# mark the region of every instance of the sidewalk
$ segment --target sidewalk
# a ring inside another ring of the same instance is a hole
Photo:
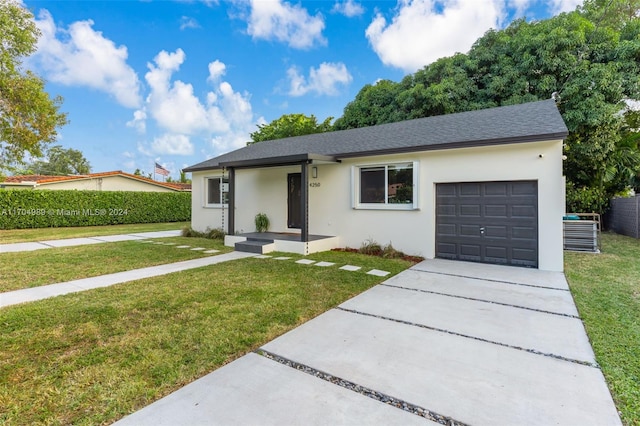
[[[22,303],[35,301],[66,294],[104,287],[136,280],[163,275],[195,268],[212,265],[223,262],[238,259],[255,256],[255,253],[231,252],[223,254],[168,264],[143,268],[66,282],[0,293],[0,308]]]
[[[0,253],[21,252],[60,247],[67,247],[110,242],[114,242],[138,240],[152,238],[157,238],[176,237],[181,235],[181,230],[172,230],[168,231],[161,231],[127,234],[109,235],[93,237],[88,237],[53,240],[48,240],[36,242],[28,242],[5,244],[0,244]]]

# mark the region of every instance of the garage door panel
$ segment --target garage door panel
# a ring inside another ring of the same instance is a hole
[[[511,208],[511,217],[516,218],[534,218],[537,216],[537,212],[534,206],[528,205],[512,205]]]
[[[472,183],[464,183],[460,185],[459,190],[457,195],[461,197],[479,197],[481,194],[481,188],[480,184]]]
[[[436,185],[436,256],[464,260],[532,267],[538,266],[537,181],[509,181],[499,182],[445,183]]]
[[[457,245],[455,244],[445,243],[441,243],[437,245],[438,251],[441,255],[441,257],[444,257],[448,255],[453,257],[457,256]]]
[[[536,238],[537,229],[532,227],[512,226],[512,238],[516,239],[520,239],[533,240]]]
[[[485,191],[484,194],[489,197],[494,196],[501,196],[506,197],[508,194],[508,185],[504,182],[488,182],[484,184]]]
[[[460,210],[459,214],[462,216],[481,217],[481,206],[478,204],[468,205],[470,204],[463,204],[465,205],[460,205]]]
[[[491,218],[504,218],[508,217],[507,212],[509,207],[503,204],[501,205],[484,205],[484,217]]]
[[[475,238],[479,239],[481,236],[480,229],[480,225],[475,225],[461,224],[458,230],[458,234],[463,237],[471,238]]]
[[[454,217],[456,214],[456,206],[453,204],[442,204],[437,207],[437,214],[439,215],[446,216],[450,216]]]
[[[485,238],[494,238],[505,239],[509,237],[508,228],[505,224],[500,226],[485,226],[485,232],[483,236]]]
[[[537,198],[537,181],[520,181],[518,182],[511,182],[511,195],[516,196],[523,195],[527,195],[532,196]]]

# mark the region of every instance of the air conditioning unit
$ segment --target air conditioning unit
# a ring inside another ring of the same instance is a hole
[[[564,249],[567,250],[576,251],[599,252],[598,236],[599,230],[599,221],[591,220],[580,220],[571,219],[563,221]]]

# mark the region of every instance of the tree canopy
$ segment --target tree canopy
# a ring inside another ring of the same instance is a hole
[[[343,116],[336,120],[334,127],[338,130],[430,116],[532,101],[556,97],[558,106],[570,132],[565,144],[565,172],[568,182],[568,209],[575,211],[603,211],[610,196],[632,184],[640,169],[640,152],[637,141],[638,128],[630,118],[633,113],[626,101],[640,99],[640,20],[637,16],[639,0],[588,0],[581,10],[562,14],[546,20],[530,22],[517,20],[503,30],[490,30],[476,42],[468,53],[440,59],[396,83],[386,80],[362,88],[353,101],[345,107]]]
[[[32,72],[22,70],[22,60],[35,52],[37,40],[40,35],[31,13],[14,0],[0,0],[0,74],[0,170],[9,168],[15,164],[23,164],[27,153],[33,157],[41,157],[46,146],[56,140],[57,128],[67,123],[66,115],[58,111],[62,102],[61,97],[50,98],[44,87],[44,81]]]
[[[321,123],[317,123],[317,119],[314,115],[308,116],[301,114],[285,114],[267,124],[258,125],[258,130],[250,134],[252,141],[247,144],[250,144],[265,141],[316,133],[320,133],[332,130],[331,122],[334,117],[329,117]]]
[[[90,164],[81,151],[70,148],[66,149],[59,145],[49,148],[47,155],[47,161],[39,160],[33,163],[30,168],[34,173],[44,175],[62,175],[87,174],[91,172],[91,168]]]

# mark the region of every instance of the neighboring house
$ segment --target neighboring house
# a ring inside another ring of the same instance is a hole
[[[159,182],[148,178],[119,171],[111,172],[95,173],[84,175],[52,176],[40,175],[14,176],[8,177],[0,183],[0,188],[11,189],[65,190],[119,191],[164,192],[191,191],[191,184]]]
[[[199,230],[222,227],[229,234],[224,242],[230,246],[253,235],[241,235],[255,230],[254,218],[257,213],[266,213],[271,223],[270,230],[284,234],[268,236],[275,241],[268,248],[307,254],[336,247],[358,247],[367,240],[388,244],[411,255],[533,267],[554,271],[563,271],[562,217],[565,207],[565,185],[563,175],[563,141],[568,132],[553,99],[523,104],[412,120],[349,130],[316,134],[257,143],[189,167],[185,171],[193,173],[192,228]],[[292,243],[290,233],[297,233]]]

